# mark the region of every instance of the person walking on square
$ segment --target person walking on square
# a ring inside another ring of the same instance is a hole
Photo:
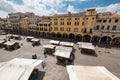
[[[42,62],[42,68],[44,69],[46,65],[45,62]]]

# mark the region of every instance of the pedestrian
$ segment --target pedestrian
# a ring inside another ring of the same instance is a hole
[[[43,61],[42,64],[42,68],[44,69],[46,65]]]
[[[45,51],[44,53],[44,57],[47,58],[47,55]]]

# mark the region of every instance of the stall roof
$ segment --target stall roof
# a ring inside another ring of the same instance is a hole
[[[29,38],[31,39],[35,37],[30,36],[26,37]]]
[[[82,44],[87,45],[92,45],[92,43],[84,42],[77,42],[78,45]]]
[[[70,42],[60,42],[60,45],[68,46],[73,47],[74,43]]]
[[[62,50],[58,49],[59,50],[56,50],[54,55],[56,56],[63,57],[69,59],[71,54],[71,51],[66,50]]]
[[[20,35],[11,35],[14,37],[20,37]]]
[[[95,50],[94,44],[93,46],[92,43],[86,43],[82,42],[79,44],[79,48],[89,49],[94,50]]]
[[[56,50],[61,50],[72,51],[72,48],[70,47],[60,46],[56,46]]]
[[[47,44],[42,46],[45,48],[48,48],[53,49],[57,46],[55,45]]]
[[[54,44],[58,45],[60,42],[61,41],[54,40],[50,40],[49,44],[50,42],[50,44]]]
[[[67,71],[69,75],[70,80],[120,80],[119,78],[118,78],[106,69],[105,67],[101,66],[80,66],[74,65],[70,65],[66,67],[67,69]]]
[[[39,39],[34,38],[30,41],[36,42],[40,40]]]
[[[4,40],[0,40],[0,44],[4,43],[6,41]]]
[[[39,60],[27,59],[16,58],[10,61],[6,62],[5,62],[1,64],[0,65],[0,80],[28,80],[31,74],[35,67],[39,65],[41,63],[42,63],[43,60]]]
[[[1,34],[0,39],[1,40],[5,40],[7,36],[2,36]]]
[[[12,42],[8,41],[3,44],[8,45],[10,46],[16,43],[17,42]]]

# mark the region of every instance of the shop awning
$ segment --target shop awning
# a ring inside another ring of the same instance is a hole
[[[54,55],[57,56],[69,59],[72,52],[72,48],[70,47],[58,46],[57,47]]]
[[[43,60],[39,60],[27,59],[16,58],[10,61],[6,62],[5,62],[1,64],[0,65],[0,80],[28,80],[31,74],[35,67],[39,65],[41,63],[42,63]]]
[[[95,50],[94,44],[93,46],[92,43],[86,43],[82,42],[79,44],[79,48],[88,49]]]
[[[8,41],[3,44],[5,45],[7,45],[11,46],[15,44],[17,42],[12,42]]]
[[[74,43],[70,42],[60,42],[60,45],[73,47]]]
[[[59,45],[59,41],[55,40],[50,40],[51,41],[48,43],[53,44]]]
[[[105,67],[101,66],[80,66],[74,65],[70,65],[66,67],[67,69],[67,71],[69,75],[70,80],[120,80],[119,78],[118,78],[106,69]]]
[[[41,40],[34,38],[30,41],[35,42],[37,42]]]
[[[45,48],[48,48],[53,49],[57,46],[55,45],[47,44],[42,46]]]

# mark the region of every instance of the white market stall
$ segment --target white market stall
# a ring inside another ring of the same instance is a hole
[[[50,40],[49,43],[55,45],[59,45],[60,41],[54,40]]]
[[[48,44],[44,45],[43,44],[44,49],[44,53],[51,54],[52,54],[56,51],[55,50],[56,45]]]
[[[72,61],[73,56],[72,49],[71,47],[57,46],[56,49],[55,53],[53,54],[56,56],[57,60],[58,63],[62,63],[61,62],[65,64],[68,64],[71,59]]]
[[[33,78],[33,75],[37,75],[38,74],[37,67],[38,65],[42,63],[43,60],[38,60],[28,59],[16,58],[14,59],[13,59],[7,62],[2,62],[4,63],[0,64],[0,80],[30,80],[28,79]]]
[[[33,39],[30,41],[32,41],[32,45],[40,45],[40,39],[35,38],[31,38]]]
[[[81,42],[79,45],[79,49],[81,49],[81,52],[86,53],[95,53],[95,49],[94,45],[91,44],[93,43],[89,43]]]
[[[31,40],[35,37],[28,36],[26,39],[26,41],[31,42]]]
[[[7,50],[14,50],[20,48],[20,46],[18,42],[14,42],[8,41],[4,43],[6,51]]]
[[[69,65],[65,68],[67,68],[67,71],[69,75],[70,80],[120,80],[119,78],[118,78],[106,69],[105,67],[101,66],[85,66],[73,65]]]
[[[60,42],[60,44],[61,46],[72,47],[74,46],[74,43],[70,42],[62,42],[64,41]]]

